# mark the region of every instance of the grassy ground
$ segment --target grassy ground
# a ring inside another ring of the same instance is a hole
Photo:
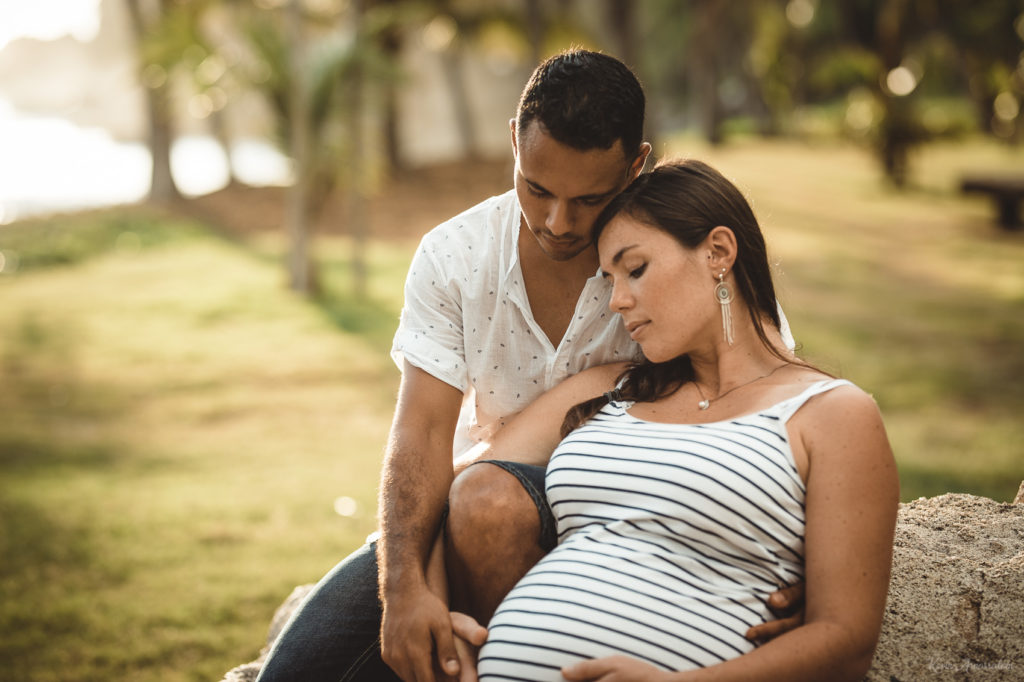
[[[202,224],[137,207],[0,227],[0,249],[7,261],[0,289],[0,680],[212,680],[257,653],[273,610],[294,585],[316,579],[373,529],[376,476],[398,377],[386,353],[401,301],[401,280],[414,242],[398,238],[373,244],[374,275],[365,301],[347,296],[346,241],[334,236],[319,244],[328,296],[318,304],[301,300],[286,292],[276,235],[229,241]],[[713,150],[680,138],[672,150],[709,159],[748,192],[770,241],[784,305],[807,357],[873,391],[882,406],[900,466],[904,500],[954,490],[1010,499],[1024,474],[1024,235],[996,231],[986,201],[959,196],[954,185],[960,171],[971,167],[1021,168],[1022,154],[991,145],[931,147],[917,159],[916,187],[901,195],[880,184],[870,160],[852,147],[753,142]]]
[[[20,274],[0,280],[0,415],[0,650],[0,680],[212,680],[256,653],[275,607],[294,585],[314,580],[374,529],[376,477],[397,379],[373,315],[364,315],[361,329],[341,312],[346,301],[333,301],[338,313],[297,299],[285,291],[278,261],[220,239],[199,226],[131,209],[26,228],[74,234],[100,248],[75,251],[76,262],[33,266],[32,249],[23,249]],[[376,262],[400,261],[380,290],[381,316],[396,320],[406,248],[375,249]],[[334,512],[339,496],[353,499],[347,517]]]

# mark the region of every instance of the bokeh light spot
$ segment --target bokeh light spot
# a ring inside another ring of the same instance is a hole
[[[457,33],[457,26],[455,20],[446,15],[439,15],[429,22],[422,32],[424,45],[429,49],[436,52],[441,52],[447,49],[455,38]]]
[[[1020,111],[1020,106],[1018,101],[1012,93],[1007,91],[1002,91],[995,99],[993,103],[993,111],[997,117],[1006,121],[1011,121],[1017,117]]]
[[[887,88],[893,95],[900,96],[905,96],[910,94],[917,86],[918,80],[914,73],[907,67],[901,65],[889,71],[886,77],[885,82]]]
[[[344,517],[352,517],[358,512],[358,504],[356,500],[347,496],[340,496],[334,502],[334,509],[337,514]]]
[[[798,28],[803,28],[809,25],[813,20],[815,13],[815,8],[813,3],[809,0],[791,0],[787,3],[785,11],[787,19],[792,25]]]

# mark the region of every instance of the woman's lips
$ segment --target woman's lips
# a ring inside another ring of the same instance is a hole
[[[638,335],[646,328],[650,321],[644,321],[642,322],[631,322],[626,325],[626,329],[633,340],[637,340]]]

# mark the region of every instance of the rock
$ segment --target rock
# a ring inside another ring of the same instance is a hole
[[[964,494],[948,494],[901,504],[894,542],[893,571],[879,645],[867,682],[914,682],[926,680],[1024,680],[1024,503],[1024,484],[1014,504],[998,503],[990,499]]]
[[[258,658],[251,662],[238,666],[227,672],[221,682],[254,682],[272,646],[288,621],[292,614],[315,585],[309,584],[296,587],[284,602],[277,609],[272,619],[265,645],[261,650]]]
[[[947,494],[901,504],[895,533],[892,577],[879,645],[865,682],[909,682],[979,680],[1024,680],[1024,482],[1012,505],[966,494]],[[276,636],[312,586],[297,587],[274,615],[267,641],[257,660],[229,671],[221,682],[253,682]]]

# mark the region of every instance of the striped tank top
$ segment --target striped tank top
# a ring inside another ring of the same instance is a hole
[[[546,473],[546,491],[558,524],[559,544],[532,569],[505,598],[489,625],[489,638],[479,653],[479,680],[561,681],[560,668],[583,660],[613,655],[631,656],[666,671],[679,671],[709,666],[742,655],[755,647],[743,636],[748,628],[773,618],[765,602],[773,591],[803,580],[804,510],[805,487],[796,471],[785,423],[810,398],[849,381],[827,380],[810,385],[803,393],[756,413],[720,422],[694,425],[648,422],[629,415],[630,402],[612,402],[562,441],[553,454]]]

